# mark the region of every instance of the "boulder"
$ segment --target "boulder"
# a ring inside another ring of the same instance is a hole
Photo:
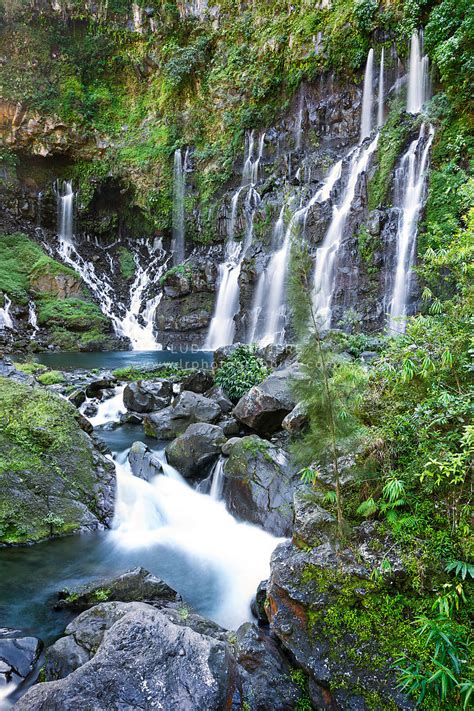
[[[230,399],[226,395],[222,387],[215,385],[204,393],[206,397],[213,400],[218,403],[220,407],[223,414],[230,414],[234,406],[234,405]]]
[[[167,446],[166,451],[168,462],[177,469],[185,478],[205,478],[210,468],[220,454],[222,446],[226,440],[223,430],[219,426],[205,423],[190,424],[184,433],[178,437]]]
[[[110,524],[113,515],[115,488],[115,465],[99,452],[91,438],[82,429],[77,420],[77,409],[65,399],[41,387],[24,385],[0,376],[0,456],[2,463],[0,474],[0,544],[33,542],[53,536],[100,529]],[[10,419],[14,410],[15,420]]]
[[[242,423],[261,434],[269,435],[280,429],[283,419],[296,407],[296,402],[292,393],[292,378],[302,377],[297,367],[293,366],[276,371],[259,384],[251,388],[239,401],[234,409],[234,416]]]
[[[328,536],[333,538],[336,532],[337,523],[336,518],[319,504],[316,500],[316,496],[310,492],[298,491],[294,497],[294,504],[295,520],[293,530],[293,540],[301,547],[318,545],[323,540],[327,540]]]
[[[87,663],[68,674],[65,678],[33,686],[16,704],[17,711],[39,711],[48,708],[59,708],[63,711],[78,711],[88,709],[165,709],[223,711],[232,697],[235,683],[235,663],[230,656],[225,642],[174,622],[160,610],[138,603],[128,603],[123,615],[112,624],[100,641],[96,653]]]
[[[10,683],[14,687],[29,675],[33,669],[41,652],[42,644],[37,638],[31,637],[2,637],[0,639],[0,695],[3,696],[3,692]]]
[[[76,610],[85,610],[95,605],[100,601],[141,602],[151,602],[156,603],[175,600],[177,592],[143,568],[139,567],[114,578],[110,578],[89,584],[77,590],[62,591],[59,595],[60,599],[56,606],[58,608],[68,608]]]
[[[146,433],[159,439],[172,439],[184,432],[190,424],[198,422],[213,423],[217,422],[221,415],[221,409],[216,402],[199,394],[187,391],[183,391],[178,397],[174,404],[158,412],[147,415],[144,420],[144,425]]]
[[[329,515],[316,505],[312,525],[307,524],[310,512],[306,506],[296,506],[295,542],[287,541],[279,545],[272,555],[270,576],[267,587],[267,608],[271,630],[298,665],[309,675],[311,696],[316,707],[365,711],[370,708],[412,709],[415,705],[399,691],[393,669],[394,656],[403,645],[403,641],[393,642],[394,635],[399,634],[405,639],[411,623],[407,620],[405,633],[394,630],[386,634],[386,619],[381,611],[391,588],[403,582],[403,568],[397,544],[375,524],[369,521],[354,530],[349,544],[345,548],[329,533],[334,524]],[[374,581],[373,570],[380,570],[383,560],[389,560],[393,572]],[[399,608],[403,618],[403,602]],[[305,521],[298,520],[302,514]],[[393,600],[396,607],[396,594]]]
[[[210,370],[197,370],[184,377],[180,384],[181,391],[189,391],[204,395],[213,385],[214,381],[212,373]]]
[[[125,407],[129,410],[139,413],[149,413],[164,408],[170,404],[173,394],[173,387],[171,382],[163,379],[149,381],[138,381],[127,384],[124,390],[123,397]]]
[[[234,651],[239,673],[239,692],[241,705],[237,708],[247,708],[262,711],[292,711],[299,708],[302,701],[303,693],[296,682],[292,680],[292,668],[283,654],[278,644],[264,631],[251,623],[244,623],[236,632],[236,640],[234,646]]]
[[[252,614],[257,618],[259,625],[268,625],[268,616],[265,608],[267,588],[267,580],[263,580],[259,585],[255,596],[251,603],[251,608]]]
[[[103,373],[100,377],[88,383],[86,389],[86,394],[88,398],[94,398],[100,395],[103,390],[115,387],[117,383],[117,379],[110,373]]]
[[[133,443],[129,451],[128,458],[132,472],[136,476],[149,482],[153,477],[162,473],[162,465],[157,456],[141,441],[138,441]]]
[[[276,445],[253,435],[246,437],[231,439],[224,449],[228,456],[223,468],[224,478],[224,497],[229,511],[239,518],[261,526],[267,531],[277,536],[290,536],[293,520],[293,493],[302,484],[285,451]]]
[[[81,389],[77,389],[68,395],[68,399],[75,407],[79,408],[86,400],[86,394],[84,390]]]
[[[293,409],[282,421],[282,427],[291,434],[299,433],[308,423],[308,415],[304,403],[300,402]]]
[[[295,346],[279,344],[271,344],[259,349],[258,354],[267,365],[272,368],[279,367],[292,358],[294,358],[296,354]]]

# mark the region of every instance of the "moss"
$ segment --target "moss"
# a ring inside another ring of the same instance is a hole
[[[57,384],[64,383],[66,380],[63,374],[59,371],[51,370],[52,371],[44,372],[37,376],[37,380],[43,385],[53,385]]]
[[[147,367],[129,366],[117,369],[113,371],[113,375],[120,380],[132,381],[143,380],[149,380],[159,378],[182,378],[189,374],[196,372],[192,369],[184,369],[174,363],[164,363],[157,366]]]
[[[34,362],[26,362],[24,363],[14,363],[15,368],[20,371],[30,375],[35,375],[39,373],[43,373],[47,370],[47,366]]]
[[[94,599],[98,602],[104,602],[108,600],[110,596],[112,590],[100,588],[94,591]]]
[[[131,279],[135,276],[136,266],[133,255],[128,249],[124,247],[120,247],[118,251],[119,262],[120,270],[122,277],[127,280]]]

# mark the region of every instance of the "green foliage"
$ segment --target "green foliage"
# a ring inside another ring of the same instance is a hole
[[[229,398],[236,401],[246,394],[250,388],[260,383],[271,373],[262,359],[256,353],[256,348],[252,346],[246,346],[242,345],[237,347],[216,371],[215,376],[216,383],[222,387]]]
[[[35,362],[31,362],[19,363],[15,362],[14,364],[16,369],[20,371],[29,375],[35,375],[43,372],[47,370],[47,366]]]
[[[66,380],[63,374],[59,371],[52,370],[40,374],[37,377],[38,382],[45,386],[50,385],[60,384],[65,382]]]
[[[42,522],[49,527],[50,532],[50,536],[53,536],[55,529],[61,530],[62,525],[63,527],[65,522],[63,518],[50,512],[44,517],[43,516]]]
[[[146,380],[160,378],[178,378],[183,377],[193,372],[193,369],[184,369],[175,363],[163,363],[158,366],[128,366],[114,370],[113,374],[117,379],[129,381]]]
[[[110,589],[106,589],[100,588],[95,591],[94,592],[94,599],[98,602],[106,602],[109,598],[111,591]]]
[[[119,264],[122,277],[127,280],[131,279],[135,276],[136,266],[133,255],[128,249],[124,247],[120,247],[118,251],[119,260]]]

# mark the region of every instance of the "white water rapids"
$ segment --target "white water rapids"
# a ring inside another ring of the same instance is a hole
[[[210,495],[203,494],[193,489],[179,473],[167,463],[163,448],[153,451],[162,464],[163,472],[148,482],[133,475],[127,459],[128,450],[114,454],[117,477],[117,489],[113,530],[108,534],[111,544],[125,551],[134,551],[135,558],[142,552],[146,556],[152,549],[173,551],[177,559],[186,561],[189,576],[213,573],[219,591],[210,617],[228,629],[235,629],[243,622],[251,619],[250,604],[260,582],[268,577],[271,553],[280,541],[256,526],[237,521],[226,509],[225,503],[221,498],[223,481],[222,462],[218,461],[214,467]],[[113,397],[100,403],[96,417],[90,420],[95,426],[117,422],[123,409],[123,386],[116,388]]]

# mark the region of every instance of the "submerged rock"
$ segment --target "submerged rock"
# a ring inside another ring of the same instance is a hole
[[[295,469],[290,463],[287,453],[277,446],[254,435],[242,438],[234,438],[225,445],[223,452],[228,455],[223,471],[225,476],[224,495],[229,511],[241,519],[259,525],[272,534],[278,536],[290,535],[293,521],[293,492],[301,485]]]
[[[150,481],[154,477],[162,473],[162,466],[157,456],[141,441],[137,441],[132,444],[128,455],[128,459],[133,474],[138,477],[146,481]]]
[[[167,446],[166,451],[168,462],[177,469],[185,478],[204,478],[219,455],[226,438],[220,426],[204,423],[190,424],[183,434],[179,436]]]
[[[95,582],[76,590],[70,590],[60,593],[60,599],[56,606],[58,608],[68,608],[76,610],[85,610],[95,605],[99,602],[111,601],[132,602],[162,602],[175,600],[177,592],[143,568],[139,567],[133,570],[128,571],[115,578],[110,578]]]

